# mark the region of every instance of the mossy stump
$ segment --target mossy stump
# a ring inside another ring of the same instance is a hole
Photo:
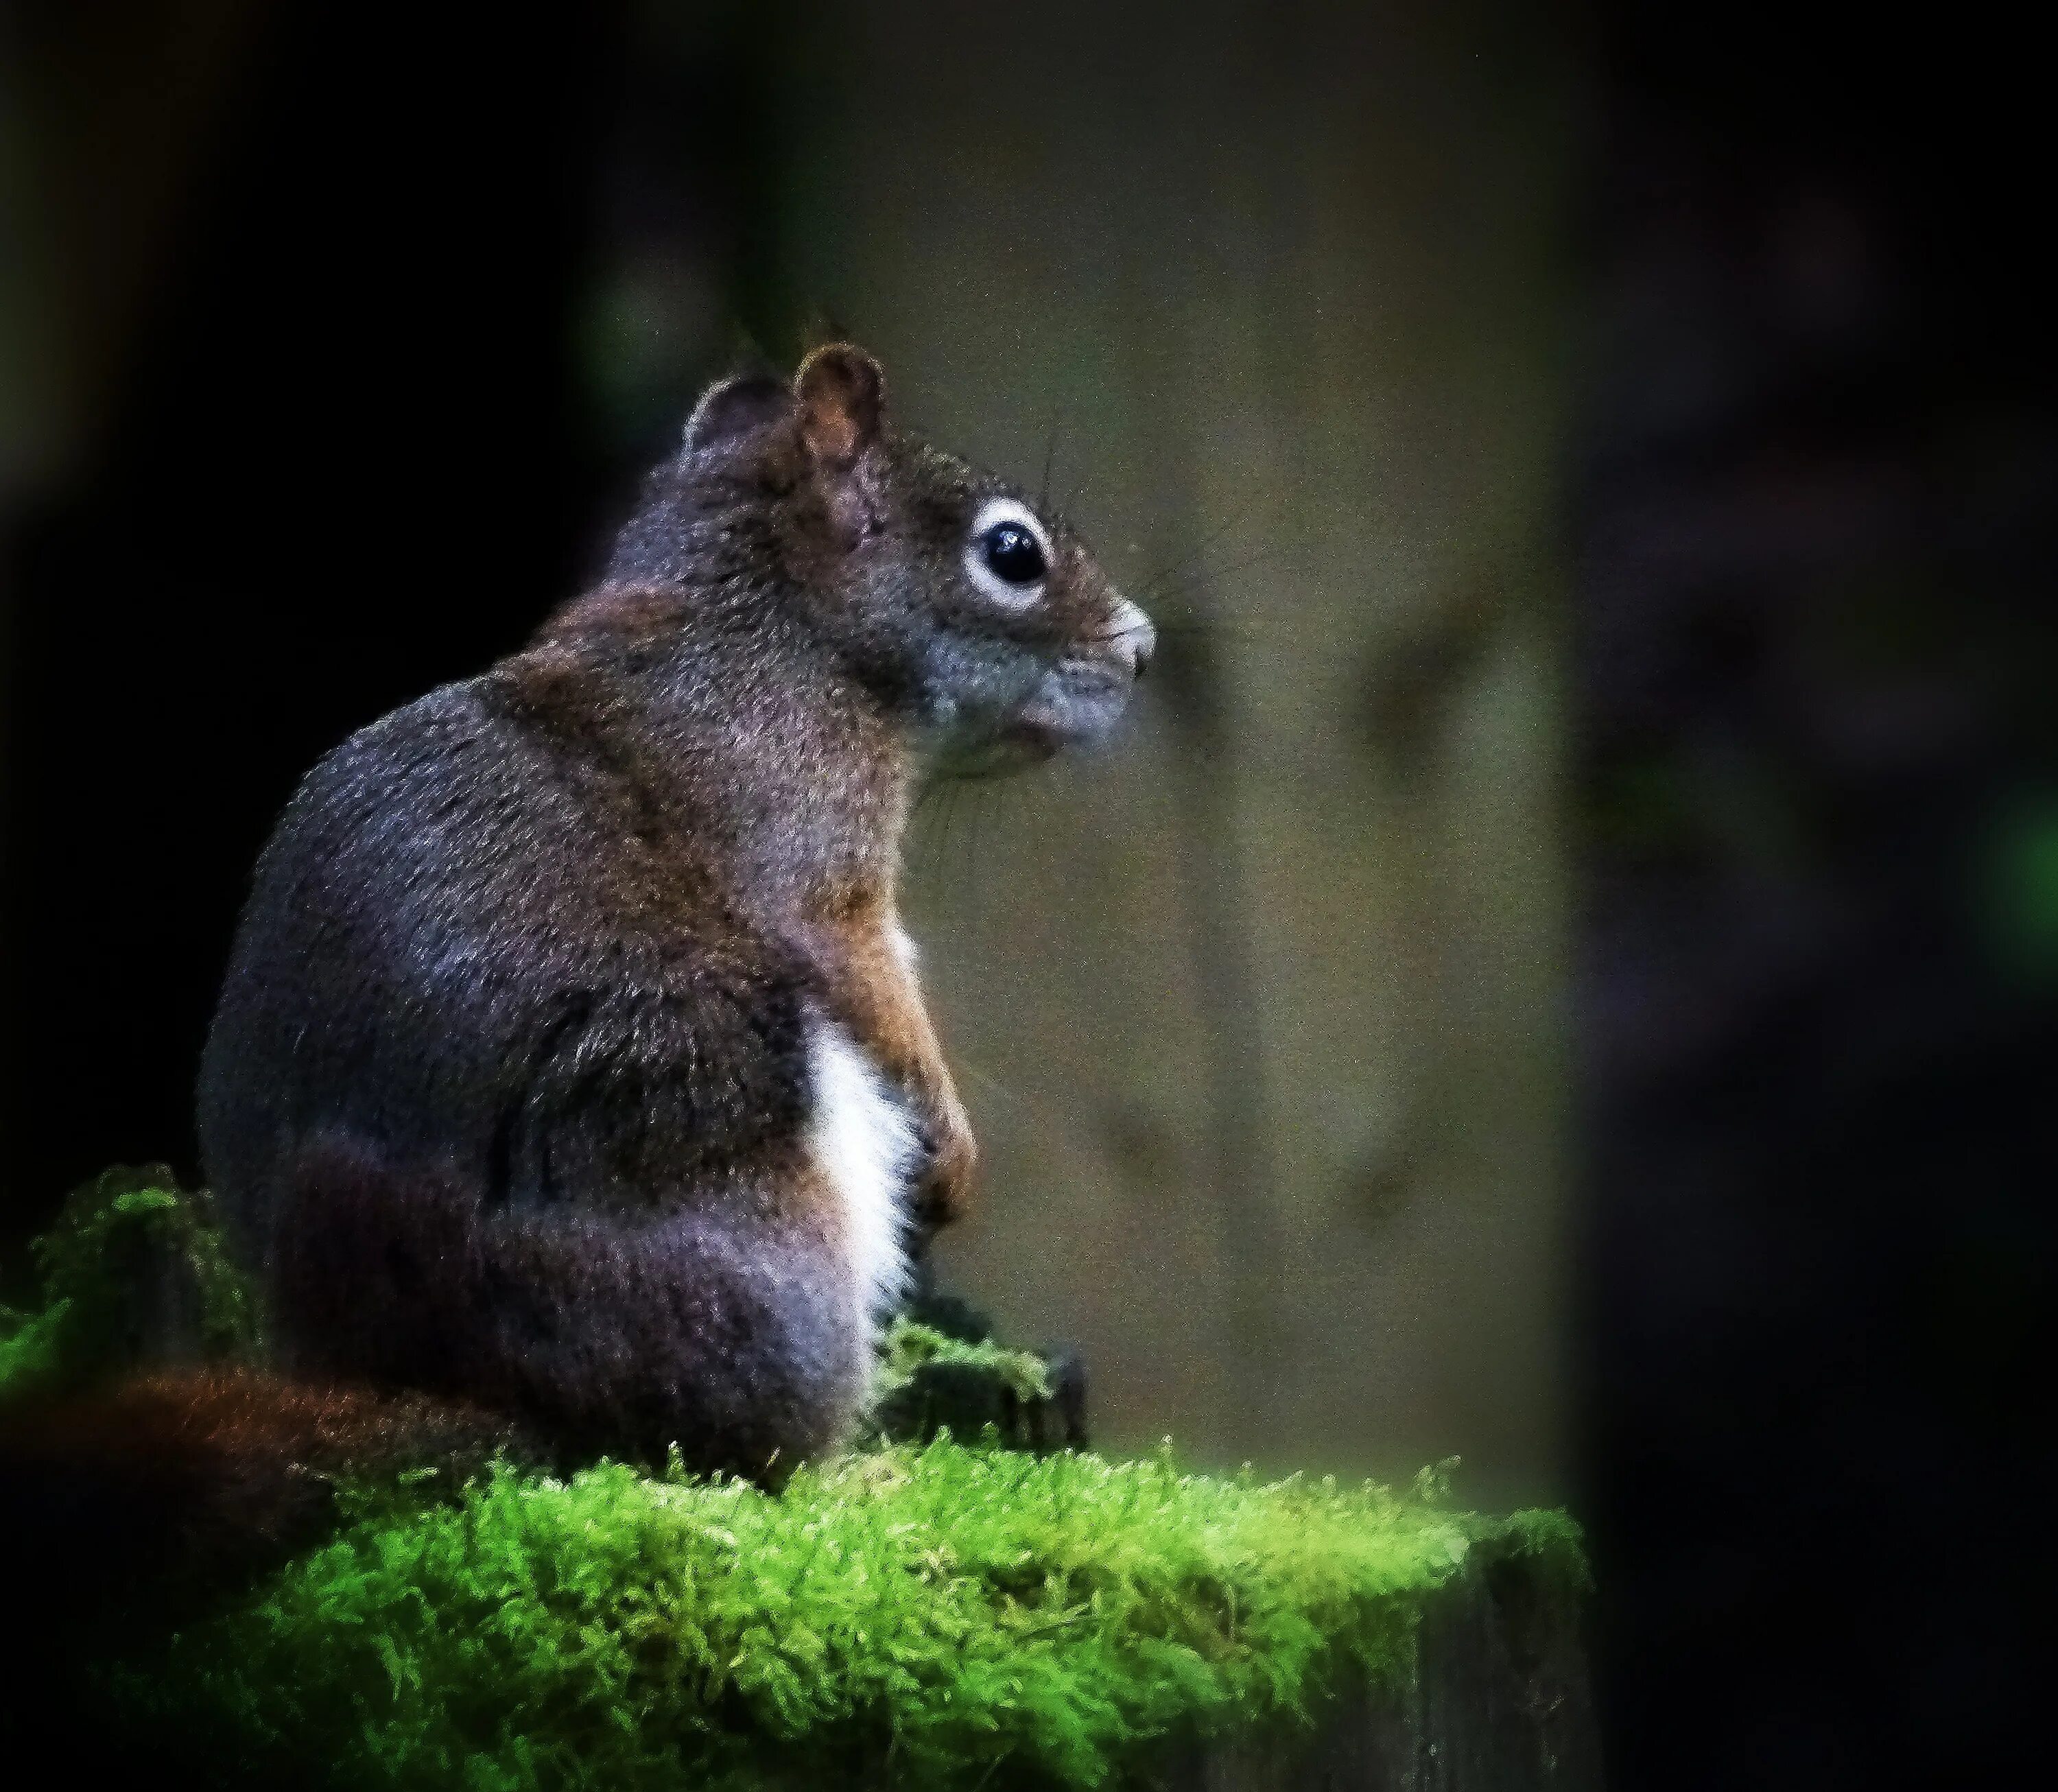
[[[1552,1512],[1490,1520],[1447,1511],[1435,1492],[1185,1473],[1164,1456],[1134,1461],[966,1448],[946,1438],[805,1468],[781,1492],[603,1465],[562,1482],[500,1466],[439,1498],[425,1482],[366,1495],[354,1520],[228,1609],[93,1675],[91,1724],[139,1754],[210,1763],[212,1784],[267,1786],[324,1777],[340,1785],[434,1790],[877,1787],[883,1792],[1037,1792],[1118,1787],[1185,1792],[1362,1788],[1367,1792],[1508,1792],[1597,1783],[1579,1630],[1586,1580],[1575,1530]]]
[[[1599,1782],[1579,1631],[1588,1578],[1576,1525],[1555,1512],[1488,1518],[1451,1510],[1440,1472],[1408,1489],[1190,1472],[1166,1452],[1127,1460],[1053,1445],[1079,1432],[1075,1370],[903,1322],[880,1361],[881,1407],[915,1435],[800,1468],[781,1491],[604,1463],[562,1480],[507,1460],[430,1460],[374,1473],[316,1468],[334,1522],[296,1554],[203,1605],[153,1603],[150,1575],[99,1571],[149,1513],[122,1507],[45,1564],[53,1594],[42,1654],[51,1696],[0,1702],[0,1750],[22,1756],[31,1738],[70,1754],[82,1782],[447,1792],[737,1792],[856,1786],[893,1792],[1583,1792]],[[219,1262],[204,1203],[125,1172],[83,1193],[38,1253],[46,1273],[41,1312],[0,1315],[0,1444],[18,1402],[88,1385],[154,1352],[133,1315],[193,1309],[201,1318],[187,1356],[232,1365],[247,1334],[244,1303]],[[190,1297],[138,1302],[161,1258]],[[77,1619],[95,1589],[119,1603],[97,1627]],[[975,1445],[928,1432],[984,1416]]]

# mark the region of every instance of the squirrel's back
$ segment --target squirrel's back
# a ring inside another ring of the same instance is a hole
[[[745,1159],[797,1121],[804,1077],[801,971],[791,953],[743,918],[681,831],[620,814],[640,800],[632,774],[549,735],[510,700],[506,677],[486,677],[444,687],[368,726],[328,756],[300,785],[259,862],[234,944],[200,1080],[200,1130],[210,1181],[252,1242],[264,1246],[260,1209],[282,1134],[345,1131],[375,1140],[388,1162],[471,1175],[489,1207],[545,1207],[614,1174],[646,1183],[650,1150],[688,1177]],[[667,1023],[689,1029],[699,1049],[670,1061],[665,1087],[618,1090],[613,1136],[583,1141],[595,1161],[581,1162],[547,1111],[570,1075],[606,1095],[607,1066],[591,1060],[603,1040],[645,1037]]]

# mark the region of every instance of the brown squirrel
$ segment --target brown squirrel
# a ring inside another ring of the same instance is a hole
[[[1108,732],[1152,654],[1153,631],[1069,529],[1002,482],[890,428],[876,363],[841,345],[809,355],[793,383],[745,377],[716,385],[693,410],[679,455],[654,471],[599,584],[551,617],[526,651],[373,722],[324,758],[300,787],[256,868],[201,1070],[199,1114],[206,1170],[257,1285],[277,1361],[269,1369],[160,1370],[110,1387],[11,1400],[0,1415],[0,1528],[33,1539],[10,1589],[18,1630],[44,1639],[0,1722],[0,1738],[47,1725],[74,1754],[93,1727],[74,1667],[137,1643],[318,1539],[336,1520],[338,1478],[429,1465],[463,1474],[496,1452],[562,1468],[604,1454],[777,1481],[848,1432],[864,1397],[876,1326],[901,1293],[911,1234],[964,1207],[976,1155],[896,917],[900,840],[924,775],[1008,769]]]
[[[1108,733],[1150,658],[1154,634],[1070,529],[1008,485],[892,428],[877,364],[852,346],[812,352],[792,381],[746,376],[715,385],[693,410],[679,455],[655,469],[598,586],[553,615],[526,650],[371,723],[323,760],[298,789],[258,864],[201,1068],[199,1115],[205,1170],[260,1286],[280,1372],[301,1384],[416,1391],[506,1417],[558,1461],[610,1454],[773,1480],[846,1434],[863,1401],[877,1324],[904,1289],[909,1228],[948,1222],[971,1194],[976,1149],[922,998],[896,903],[902,836],[924,775],[1011,769]]]

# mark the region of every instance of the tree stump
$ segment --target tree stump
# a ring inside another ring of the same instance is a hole
[[[1598,1792],[1602,1778],[1579,1597],[1519,1557],[1475,1563],[1424,1603],[1413,1684],[1396,1690],[1347,1683],[1317,1711],[1312,1726],[1186,1744],[1136,1785],[1178,1792]]]

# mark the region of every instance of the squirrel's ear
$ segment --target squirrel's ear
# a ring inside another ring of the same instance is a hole
[[[814,350],[803,362],[796,377],[795,391],[801,437],[810,455],[819,464],[840,471],[850,467],[878,435],[884,403],[884,379],[877,363],[861,350],[848,344],[832,344]]]
[[[784,419],[792,412],[793,393],[783,382],[768,374],[746,374],[717,383],[705,392],[697,404],[685,427],[682,451],[689,455],[714,443],[737,437],[758,427]]]

